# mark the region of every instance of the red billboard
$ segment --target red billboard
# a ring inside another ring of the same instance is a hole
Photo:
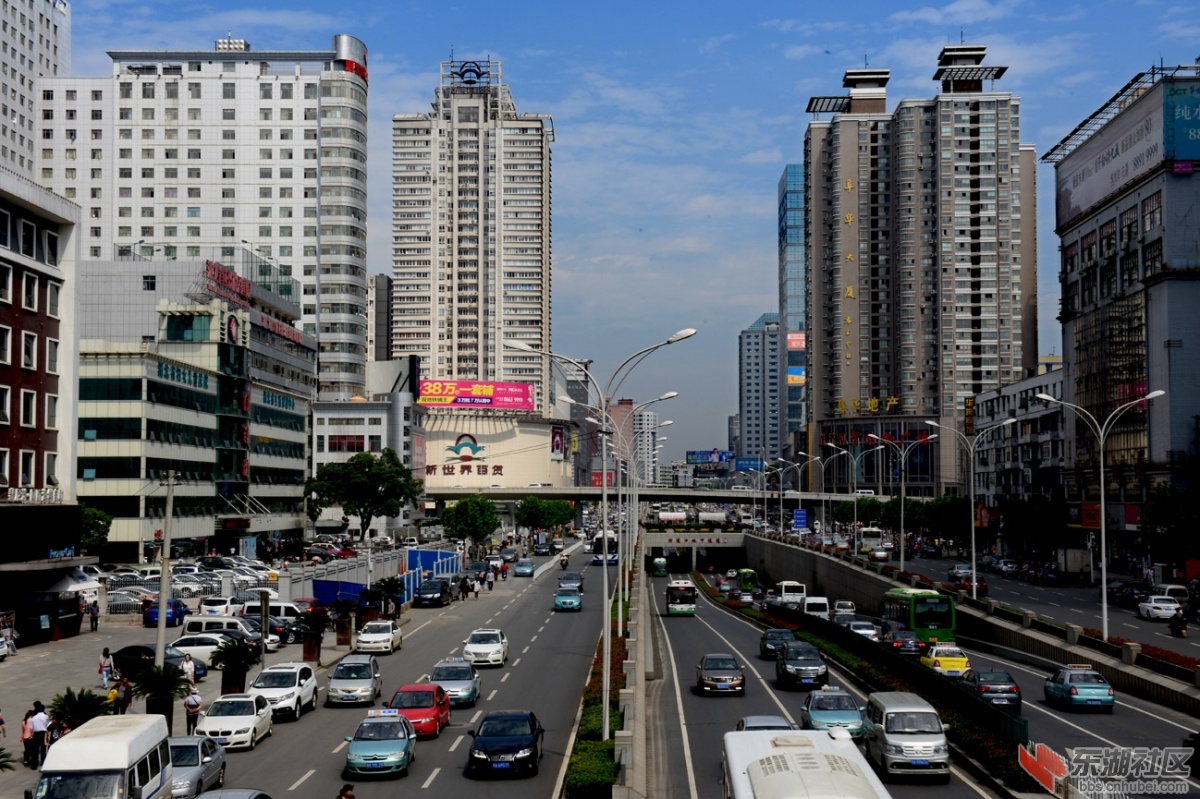
[[[592,487],[601,487],[602,483],[601,482],[602,477],[600,472],[590,472],[590,482]],[[607,475],[607,484],[609,488],[615,485],[615,471],[608,471],[604,473]]]
[[[787,350],[806,350],[806,332],[789,332],[787,335]]]
[[[480,408],[527,411],[535,411],[534,385],[525,383],[441,380],[420,380],[418,404],[433,407]]]

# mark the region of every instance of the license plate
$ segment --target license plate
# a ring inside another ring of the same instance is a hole
[[[719,684],[715,687],[719,690],[726,690],[730,687],[729,686],[728,684]]]
[[[924,759],[920,759],[916,760],[912,760],[911,763],[912,766],[925,767],[929,767],[929,761]]]
[[[368,768],[373,769],[378,769],[382,768],[387,764],[376,762],[366,764]]]
[[[801,683],[809,684],[814,682],[814,678],[801,678]]]
[[[1087,699],[1087,704],[1092,705],[1099,705],[1101,704],[1101,700],[1095,699],[1089,699],[1088,701]]]
[[[1007,704],[1011,701],[1006,698],[995,698],[991,701],[995,704]]]
[[[220,744],[224,745],[228,743],[228,738],[222,737],[221,737],[213,739],[219,744]]]
[[[950,676],[958,676],[961,672],[957,670],[948,670],[947,673]]]
[[[347,702],[356,701],[357,697],[351,696],[343,696],[341,700]]]
[[[506,769],[510,767],[512,763],[506,762],[493,762],[491,767],[498,769]]]

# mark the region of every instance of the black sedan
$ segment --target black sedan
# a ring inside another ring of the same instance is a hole
[[[760,637],[759,651],[762,658],[774,660],[777,652],[787,644],[796,640],[795,634],[790,629],[782,628],[772,628],[764,631]]]
[[[536,556],[550,556],[552,549],[549,543],[542,542],[544,543],[536,543],[533,548],[533,554]]]
[[[451,585],[448,580],[440,579],[425,580],[419,587],[413,600],[413,606],[432,606],[443,607],[453,601],[453,595]]]
[[[981,697],[995,705],[1010,709],[1019,714],[1021,709],[1022,695],[1018,685],[1007,671],[999,670],[980,670],[968,669],[962,674],[961,683],[964,688],[979,693]]]
[[[155,647],[151,645],[129,645],[112,653],[113,663],[118,673],[134,679],[141,670],[154,665],[155,657]],[[181,668],[184,660],[184,652],[168,644],[164,651],[164,664],[170,664]],[[198,682],[206,675],[208,670],[207,665],[204,661],[193,657],[193,662],[195,666],[195,678]]]
[[[919,657],[924,653],[927,643],[921,640],[917,634],[908,630],[896,630],[886,632],[881,641],[884,646],[889,648],[895,653],[908,656]]]
[[[507,710],[487,713],[481,720],[477,728],[469,732],[473,740],[469,752],[466,772],[468,776],[479,774],[514,774],[522,771],[531,776],[538,774],[539,762],[543,754],[543,743],[544,729],[533,712],[521,710]]]

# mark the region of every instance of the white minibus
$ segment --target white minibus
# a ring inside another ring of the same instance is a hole
[[[172,768],[166,720],[159,714],[100,716],[88,721],[54,743],[47,752],[37,788],[24,795],[40,799],[170,799],[172,792]]]
[[[890,794],[863,756],[847,729],[837,728],[829,730],[803,730],[789,731],[767,730],[728,733],[724,734],[723,785],[725,799],[778,799],[782,797],[839,797],[843,799],[891,799]]]

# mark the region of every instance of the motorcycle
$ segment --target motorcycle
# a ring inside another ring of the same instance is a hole
[[[1176,616],[1170,619],[1168,623],[1170,634],[1174,637],[1186,638],[1188,634],[1186,617]]]
[[[565,571],[569,562],[567,557],[564,556],[559,559],[560,568]]]

